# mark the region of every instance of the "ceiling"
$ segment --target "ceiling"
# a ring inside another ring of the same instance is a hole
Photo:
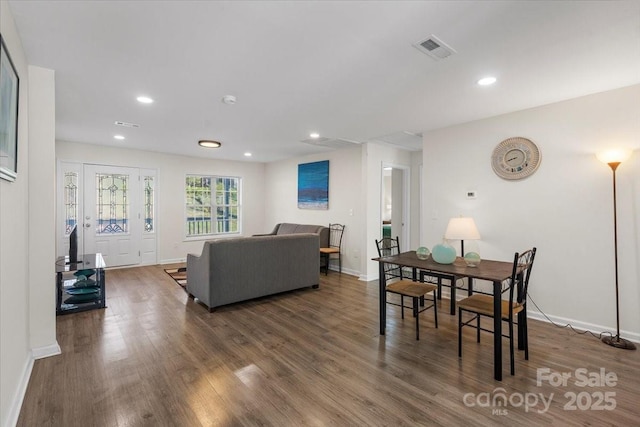
[[[29,64],[56,70],[56,138],[60,140],[223,159],[268,162],[332,149],[301,142],[313,132],[345,144],[385,140],[419,150],[421,132],[598,92],[640,83],[640,1],[555,1],[347,1],[241,1],[9,1]],[[457,52],[446,59],[436,61],[412,46],[433,34]],[[196,144],[199,139],[221,140],[222,148],[205,150]],[[478,86],[475,81],[488,75],[496,76],[498,83],[487,87]],[[138,95],[148,95],[156,101],[146,106],[135,101]],[[138,124],[140,128],[125,128],[114,125],[115,120]],[[234,95],[238,101],[230,106],[221,101],[224,95]],[[127,137],[123,142],[113,139],[115,133]]]

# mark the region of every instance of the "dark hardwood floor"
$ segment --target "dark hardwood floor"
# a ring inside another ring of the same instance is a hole
[[[505,379],[501,382],[493,381],[492,336],[486,333],[478,345],[474,329],[464,330],[462,360],[457,357],[457,319],[443,307],[439,311],[439,329],[435,329],[431,310],[421,314],[421,340],[415,341],[414,321],[408,311],[403,321],[397,307],[388,306],[387,336],[379,336],[377,282],[360,282],[354,277],[334,272],[321,276],[320,289],[306,289],[229,306],[211,313],[189,297],[163,270],[169,265],[107,270],[107,308],[57,317],[57,333],[62,355],[36,360],[19,419],[18,426],[308,426],[539,425],[640,425],[640,352],[620,350],[604,345],[594,338],[530,320],[530,361],[525,361],[522,352],[516,353],[516,375],[510,377],[507,340],[504,345]],[[544,381],[538,386],[536,376],[547,368],[555,380],[558,373],[571,373],[565,385]],[[589,385],[581,387],[582,376],[588,376]],[[603,368],[607,383],[598,377]]]

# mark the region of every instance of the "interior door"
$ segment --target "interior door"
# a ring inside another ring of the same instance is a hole
[[[84,231],[83,235],[84,253],[101,253],[106,263],[110,267],[139,264],[141,259],[140,251],[142,228],[141,210],[139,198],[140,190],[139,169],[133,168],[84,164],[84,216],[82,220]]]

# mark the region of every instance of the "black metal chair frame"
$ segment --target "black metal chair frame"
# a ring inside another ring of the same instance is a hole
[[[344,230],[347,226],[340,224],[329,224],[329,249],[334,250],[331,252],[323,253],[321,247],[321,255],[323,259],[325,274],[327,276],[329,268],[329,263],[332,255],[338,255],[339,273],[341,273],[341,243],[343,238]]]
[[[514,318],[514,308],[518,307],[520,313],[524,314],[520,320],[520,325],[522,333],[519,337],[523,339],[523,346],[525,354],[525,360],[529,360],[528,337],[528,331],[526,319],[526,306],[529,281],[537,248],[533,248],[522,253],[515,253],[512,274],[510,278],[503,283],[503,288],[502,293],[509,292],[508,307],[508,313],[501,313],[501,320],[508,322],[508,333],[501,336],[509,338],[510,350],[510,372],[513,376],[515,372],[514,337],[513,328],[514,324],[518,325]],[[462,330],[463,326],[469,326],[477,330],[477,342],[480,343],[480,331],[494,333],[493,330],[481,327],[480,320],[481,316],[492,318],[495,314],[489,315],[475,311],[464,307],[464,301],[474,297],[470,297],[458,302],[458,356],[462,358]],[[468,320],[463,322],[462,317],[462,312],[468,312],[474,315]],[[514,306],[514,294],[516,304]],[[471,323],[475,321],[475,325]]]
[[[387,287],[386,292],[393,293],[400,296],[400,304],[387,300],[387,304],[401,307],[401,318],[404,319],[404,308],[411,308],[416,322],[416,340],[419,340],[419,313],[420,313],[432,307],[434,308],[434,319],[435,327],[438,328],[436,287],[430,284],[434,288],[425,291],[421,296],[410,296],[403,292],[401,283],[407,283],[408,281],[404,280],[404,274],[401,266],[387,263],[384,264],[386,280],[400,279]],[[400,253],[400,247],[399,238],[384,237],[376,242],[379,257],[396,255]],[[433,291],[433,295],[432,304],[425,306],[425,299],[424,295]],[[412,297],[412,305],[407,307],[404,303],[404,296]],[[427,284],[421,281],[419,282],[410,282],[417,284]],[[396,284],[400,285],[398,289],[394,289]],[[424,275],[420,274],[421,280]],[[419,306],[424,307],[419,310]]]

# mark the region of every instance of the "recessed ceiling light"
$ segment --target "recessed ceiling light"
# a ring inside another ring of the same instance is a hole
[[[220,142],[212,140],[201,140],[197,143],[201,146],[205,148],[218,148],[222,145]]]
[[[495,83],[498,80],[494,77],[485,77],[477,81],[477,84],[483,86],[491,85]]]
[[[120,140],[124,140],[125,138],[124,136],[120,135],[114,135],[114,139]]]
[[[320,133],[314,132],[309,134],[310,138],[315,138],[313,139],[319,138],[320,135],[318,134]]]
[[[151,98],[146,96],[140,96],[136,98],[138,102],[142,103],[147,104],[153,103],[155,101]]]
[[[253,154],[249,152],[245,152],[244,155],[244,156],[249,157],[253,156],[251,155]]]

